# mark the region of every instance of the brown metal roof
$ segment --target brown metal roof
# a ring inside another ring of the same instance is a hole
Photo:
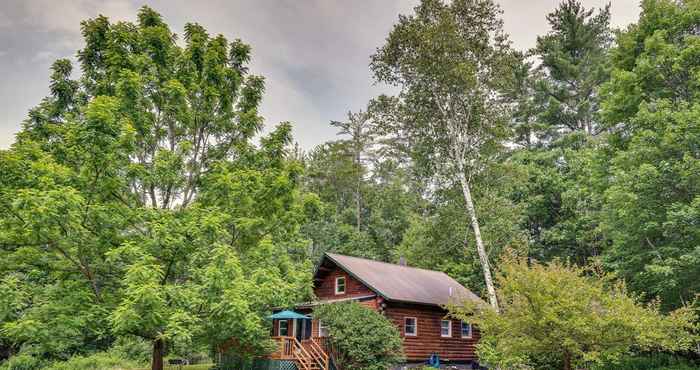
[[[324,257],[328,259],[359,280],[378,294],[388,300],[395,301],[435,305],[446,305],[450,303],[458,303],[465,300],[475,301],[481,304],[486,304],[483,300],[443,272],[416,268],[366,259],[330,253],[326,253]]]

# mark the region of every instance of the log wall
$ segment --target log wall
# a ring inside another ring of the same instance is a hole
[[[441,320],[446,317],[447,312],[437,307],[428,306],[388,303],[383,313],[399,328],[403,341],[405,354],[408,361],[425,361],[434,353],[438,354],[443,361],[469,361],[476,360],[475,346],[479,338],[479,331],[472,327],[472,338],[461,338],[461,324],[459,320],[452,319],[452,336],[448,338],[441,336]],[[404,332],[404,317],[415,317],[417,321],[417,336],[406,336]]]

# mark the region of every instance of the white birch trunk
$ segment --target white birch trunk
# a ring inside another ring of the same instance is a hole
[[[485,249],[481,235],[480,228],[473,201],[471,194],[469,183],[464,173],[463,166],[460,165],[459,174],[460,181],[462,188],[467,211],[475,237],[477,250],[483,272],[488,294],[489,302],[496,312],[500,312],[497,298],[489,263],[488,256]]]

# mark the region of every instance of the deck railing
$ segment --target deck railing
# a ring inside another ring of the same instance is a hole
[[[277,343],[277,347],[276,351],[271,354],[270,358],[274,359],[283,360],[294,360],[294,337],[278,336],[271,338]]]
[[[277,344],[277,348],[269,357],[270,359],[281,360],[288,360],[295,361],[301,369],[305,370],[320,369],[325,370],[329,369],[329,365],[330,359],[322,344],[318,340],[323,338],[312,338],[299,342],[295,337],[283,336],[271,337]]]

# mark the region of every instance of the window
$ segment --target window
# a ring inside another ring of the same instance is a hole
[[[451,337],[452,335],[451,331],[452,329],[451,320],[441,320],[441,337]]]
[[[417,334],[417,319],[414,317],[405,317],[404,330],[405,335],[408,336],[416,336]]]
[[[278,325],[279,325],[278,335],[281,336],[288,336],[289,334],[289,322],[286,320],[280,320]]]
[[[461,337],[464,338],[471,338],[472,336],[472,328],[471,324],[463,321],[461,323]]]
[[[336,277],[335,282],[335,295],[344,294],[346,290],[346,284],[345,277]]]
[[[319,320],[318,323],[319,337],[327,337],[328,335],[328,328],[327,326],[323,324],[321,320]]]

